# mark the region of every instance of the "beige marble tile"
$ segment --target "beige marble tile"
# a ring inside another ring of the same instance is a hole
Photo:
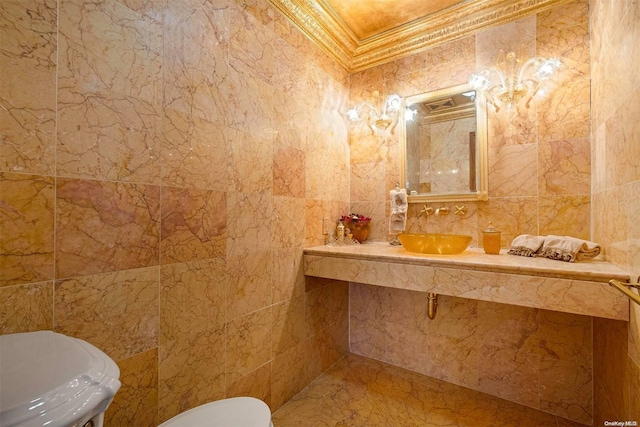
[[[546,310],[539,310],[538,314],[539,324],[539,354],[543,357],[570,362],[586,366],[591,366],[593,358],[592,318],[588,316],[583,316]]]
[[[305,296],[298,296],[298,297],[276,304],[272,306],[273,317],[272,328],[272,357],[275,358],[285,352],[289,349],[302,343],[306,336],[305,313]]]
[[[499,397],[535,408],[539,407],[539,397],[538,393],[540,381],[538,375],[540,364],[538,355],[530,353],[516,351],[511,348],[501,348],[486,346],[481,346],[478,352],[478,364],[484,368],[478,372],[478,390]]]
[[[392,80],[386,81],[384,87],[388,93],[396,93],[402,97],[406,97],[426,92],[434,89],[432,86],[437,83],[429,80],[429,71],[426,69],[420,69],[420,70],[409,73]],[[356,128],[362,130],[364,126],[357,125]]]
[[[272,236],[273,240],[272,246],[279,249],[296,248],[301,248],[304,244],[305,235],[303,231],[306,223],[306,203],[304,199],[279,196],[275,196],[273,200],[274,204],[273,232]]]
[[[604,108],[605,114],[616,110],[626,104],[626,100],[631,96],[631,91],[636,92],[640,85],[640,80],[635,71],[640,65],[638,57],[638,43],[639,31],[636,24],[640,18],[640,11],[636,3],[627,3],[611,7],[613,19],[617,19],[611,27],[612,31],[610,39],[603,49],[605,53],[603,57],[604,77],[601,82],[604,86],[603,94],[604,98]],[[619,60],[620,55],[624,56],[628,60]],[[628,125],[635,126],[633,119]],[[633,105],[633,109],[638,108]]]
[[[486,29],[476,35],[476,57],[478,69],[486,69],[495,66],[501,49],[506,53],[513,51],[517,53],[519,57],[530,57],[535,55],[536,19],[536,15],[531,15],[521,19],[498,26]]]
[[[384,323],[384,344],[385,346],[383,354],[372,354],[371,357],[378,356],[377,358],[393,365],[402,367],[416,372],[425,373],[433,372],[432,361],[429,354],[431,339],[428,333],[415,325],[406,326],[400,323],[390,322]],[[427,322],[426,312],[421,317],[415,320],[421,320],[425,327]],[[432,342],[436,343],[439,341],[436,337]],[[406,308],[404,307],[398,307],[398,311]],[[371,322],[367,322],[367,327]]]
[[[222,192],[203,190],[162,187],[161,263],[166,264],[218,257],[222,256],[226,253],[227,233],[227,195]]]
[[[272,137],[272,120],[275,108],[273,104],[274,91],[273,87],[256,77],[248,76],[230,68],[228,79],[226,84],[228,93],[227,106],[227,125],[232,128],[251,134],[265,138]]]
[[[56,189],[56,276],[60,278],[157,265],[159,261],[160,209],[160,188],[155,186],[58,178]]]
[[[350,144],[350,161],[352,165],[366,163],[385,161],[389,153],[389,145],[385,139],[379,138],[370,132],[358,133],[351,132],[349,136]]]
[[[274,65],[272,79],[273,84],[293,99],[298,98],[303,98],[310,84],[308,79],[297,78],[302,75],[306,75],[307,71],[310,67],[309,63],[300,60],[301,54],[297,46],[291,44],[281,38],[276,37],[273,55]],[[288,103],[285,103],[282,108],[287,109],[297,106]],[[294,107],[290,112],[296,111]]]
[[[305,291],[305,279],[303,267],[303,254],[301,249],[295,248],[293,249],[273,250],[271,265],[273,278],[272,299],[272,303],[278,303],[302,295]]]
[[[158,385],[159,404],[159,415],[160,423],[180,413],[199,405],[224,398],[225,394],[225,334],[226,328],[224,324],[204,330],[184,332],[174,340],[163,343],[159,348]]]
[[[326,285],[305,293],[305,306],[306,328],[307,338],[326,328],[326,325],[342,317],[347,315],[349,304],[349,286],[347,282],[339,281],[333,281]]]
[[[28,332],[40,330],[50,330],[53,326],[53,282],[38,283],[0,288],[0,334],[7,334]]]
[[[165,108],[165,114],[163,122],[162,169],[162,180],[166,185],[223,191],[227,191],[231,182],[229,166],[229,151],[227,147],[227,133],[225,128],[189,114],[181,112],[172,108]]]
[[[544,142],[539,143],[538,161],[539,165],[539,195],[584,195],[590,193],[591,171],[591,158],[589,138],[579,138],[579,139]]]
[[[609,185],[621,185],[640,180],[640,167],[632,160],[640,156],[638,140],[638,133],[640,126],[636,119],[640,112],[640,108],[634,103],[624,103],[617,109],[606,122],[605,126],[606,138],[605,155],[607,160],[606,177],[606,183]],[[630,96],[632,97],[640,95],[640,85]]]
[[[570,362],[560,361],[544,356],[540,356],[540,409],[590,426],[593,420],[593,382],[591,365],[581,365]]]
[[[311,346],[311,354],[308,367],[309,371],[309,377],[314,378],[326,370],[349,352],[349,320],[346,312],[344,315],[335,318],[322,329],[309,339]]]
[[[232,320],[227,325],[226,353],[225,361],[227,384],[235,382],[269,361],[271,356],[271,345],[272,337],[271,332],[272,312],[271,308],[266,308]]]
[[[478,301],[478,315],[479,319],[478,338],[479,345],[487,347],[493,347],[513,350],[520,353],[537,353],[539,340],[538,325],[538,310],[536,309]]]
[[[273,43],[276,37],[273,31],[273,9],[260,2],[252,2],[256,5],[260,3],[260,7],[247,9],[241,4],[236,5],[235,2],[230,2],[229,21],[229,35],[230,39],[229,50],[229,64],[238,71],[261,79],[269,83],[273,77],[274,59]],[[265,23],[265,18],[269,21]]]
[[[534,197],[506,197],[504,198],[491,198],[488,202],[478,205],[478,223],[481,230],[491,222],[495,228],[501,231],[502,247],[509,247],[514,238],[521,234],[528,234],[539,235],[538,225],[537,204],[537,199]]]
[[[274,151],[273,162],[273,194],[277,196],[283,196],[301,198],[305,198],[305,152],[296,148],[283,146]]]
[[[298,343],[275,356],[272,363],[272,402],[271,407],[272,411],[276,410],[288,401],[308,384],[314,378],[309,375],[312,373],[308,368],[311,358],[315,356],[311,352],[310,340],[305,340]]]
[[[593,317],[593,371],[594,393],[594,423],[610,419],[621,419],[625,417],[624,396],[624,391],[621,385],[625,383],[627,355],[628,349],[627,345],[628,323]]]
[[[55,281],[54,298],[54,331],[87,340],[102,350],[117,362],[146,351],[158,346],[159,324],[159,267],[130,270]]]
[[[476,345],[475,338],[450,335],[433,334],[428,336],[427,341],[426,357],[428,358],[427,375],[456,384],[471,388],[477,388],[479,379],[482,374],[477,367],[476,362],[480,356]],[[481,362],[479,366],[485,366]]]
[[[274,174],[273,157],[273,139],[271,136],[267,137],[258,136],[243,132],[230,129],[228,131],[228,142],[230,158],[230,171],[232,183],[235,187],[236,191],[247,194],[269,193],[273,193]]]
[[[227,1],[199,2],[191,1],[167,2],[164,17],[164,55],[163,59],[164,71],[164,105],[180,116],[188,117],[187,121],[195,123],[204,122],[214,124],[224,124],[226,111],[225,88],[224,83],[228,73],[228,51],[229,41],[228,26],[229,10]]]
[[[604,255],[607,261],[620,266],[624,266],[628,265],[628,244],[627,231],[629,228],[629,223],[633,222],[629,216],[627,210],[620,202],[627,193],[623,187],[613,187],[602,192],[593,195],[593,204],[594,218],[601,218],[593,222],[594,234],[603,248]]]
[[[224,324],[226,320],[226,305],[225,294],[228,284],[225,260],[219,259],[200,260],[184,263],[165,265],[161,267],[160,288],[160,343],[177,340],[187,329],[191,334]]]
[[[253,251],[240,256],[230,256],[226,258],[228,280],[227,284],[226,299],[227,321],[271,305],[272,298],[272,259],[269,251]]]
[[[305,238],[305,246],[311,246],[322,245],[326,243],[326,236],[323,235],[323,222],[324,218],[329,219],[330,224],[335,224],[339,216],[335,217],[331,215],[331,208],[329,203],[324,201],[306,198],[306,215]]]
[[[59,22],[58,112],[56,164],[57,174],[82,178],[96,178],[158,184],[160,177],[160,149],[162,93],[162,28],[160,23],[151,18],[136,13],[112,0],[92,5],[81,1],[68,0],[60,3]]]
[[[234,192],[227,194],[227,240],[226,253],[227,257],[238,257],[258,251],[266,251],[272,247],[274,200],[272,194],[247,194]]]
[[[354,106],[362,102],[371,102],[374,97],[379,96],[379,94],[384,88],[384,72],[382,67],[373,67],[360,71],[349,76],[350,82],[350,89],[349,94],[350,102],[350,106]],[[377,91],[378,95],[373,94]]]
[[[272,405],[272,362],[268,362],[235,382],[227,384],[226,397],[236,397],[249,396],[257,398],[261,400],[271,407]]]
[[[120,426],[133,426],[154,427],[158,425],[158,350],[155,348],[118,362],[120,374],[121,387],[105,414],[105,425]]]
[[[57,43],[56,35],[57,11],[57,2],[50,0],[12,0],[3,2],[0,8],[0,39],[2,43],[0,59],[0,132],[2,139],[0,146],[0,170],[7,172],[18,172],[51,175],[54,171],[56,102],[56,91]]]
[[[590,240],[590,224],[591,198],[588,196],[565,196],[543,197],[539,197],[539,213],[540,235],[550,235],[548,234],[573,236],[581,239]]]
[[[520,105],[515,113],[509,113],[506,109],[502,107],[497,112],[492,104],[487,106],[488,145],[490,149],[508,146],[532,144],[538,142],[537,113],[538,106],[534,103],[528,109]]]
[[[372,163],[351,164],[351,172],[350,199],[352,202],[357,201],[376,201],[383,200],[388,193],[385,187],[385,181],[378,178],[385,176],[386,170],[386,166],[384,162],[370,162]]]
[[[589,2],[584,0],[575,0],[563,5],[539,12],[536,17],[536,54],[545,58],[554,57],[562,58],[563,66],[559,74],[561,82],[572,78],[589,76]]]
[[[50,280],[54,278],[54,214],[55,190],[53,178],[33,175],[24,175],[8,173],[0,173],[0,214],[3,218],[0,227],[0,287],[10,285]]]
[[[547,98],[539,103],[538,112],[538,133],[540,142],[587,137],[590,133],[590,119],[589,108],[590,104],[589,87],[589,79],[583,79],[570,82],[557,88],[549,94]]]
[[[466,83],[470,75],[476,67],[476,39],[473,35],[456,41],[450,42],[440,46],[435,47],[426,52],[426,60],[427,82],[426,87],[430,90],[440,89],[460,84]]]
[[[420,52],[397,59],[391,62],[387,63],[381,65],[383,76],[385,81],[392,81],[402,76],[413,72],[417,70],[425,69],[427,65],[427,56],[425,52]]]
[[[536,143],[523,145],[503,146],[489,151],[489,193],[494,197],[517,197],[536,196],[538,184],[537,179],[538,173],[537,156],[538,147]]]
[[[273,414],[274,425],[316,426],[377,426],[404,425],[433,427],[437,426],[466,427],[511,426],[534,427],[556,425],[556,417],[545,413],[481,393],[455,386],[372,360],[353,355],[348,355],[314,381],[304,390]],[[579,426],[570,421],[559,421],[562,426]]]

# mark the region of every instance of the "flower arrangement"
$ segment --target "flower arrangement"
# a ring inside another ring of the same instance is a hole
[[[352,234],[354,239],[361,243],[366,240],[370,231],[371,218],[361,215],[352,213],[348,215],[343,215],[339,220],[343,222],[344,226],[350,230],[350,234]]]

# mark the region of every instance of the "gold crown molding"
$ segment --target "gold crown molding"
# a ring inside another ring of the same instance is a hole
[[[487,0],[480,2],[468,1],[372,37],[360,41],[325,0],[268,0],[271,4],[289,19],[309,38],[323,49],[350,73],[356,72],[398,59],[439,44],[467,36],[480,29],[515,20],[571,0]]]
[[[352,73],[376,66],[406,56],[435,45],[465,37],[481,29],[513,21],[571,0],[516,0],[514,1],[503,1],[485,2],[479,7],[465,6],[465,4],[419,20],[364,41],[353,54],[352,60],[348,71]]]

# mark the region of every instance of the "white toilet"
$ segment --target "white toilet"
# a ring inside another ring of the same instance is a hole
[[[258,399],[250,397],[235,397],[211,402],[194,408],[179,414],[163,423],[158,427],[273,427],[271,420],[271,413],[269,407],[262,401]]]
[[[103,352],[87,342],[48,331],[4,335],[0,336],[0,427],[82,427],[87,426],[102,427],[104,412],[112,401],[120,386],[118,366]]]
[[[118,366],[109,357],[96,347],[82,340],[49,331],[0,335],[0,427],[102,427],[105,412],[120,387]],[[160,427],[273,427],[269,407],[261,400],[249,397],[237,397],[208,403],[182,413],[163,423]]]

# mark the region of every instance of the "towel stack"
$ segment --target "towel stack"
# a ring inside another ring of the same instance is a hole
[[[572,262],[594,258],[600,254],[601,247],[596,243],[568,236],[559,236],[553,235],[543,236],[521,235],[515,238],[508,253],[514,255],[534,257],[543,257],[551,259]]]
[[[408,203],[406,190],[397,186],[396,189],[390,191],[390,203],[391,205],[389,230],[390,234],[398,234],[405,230],[407,217]]]

